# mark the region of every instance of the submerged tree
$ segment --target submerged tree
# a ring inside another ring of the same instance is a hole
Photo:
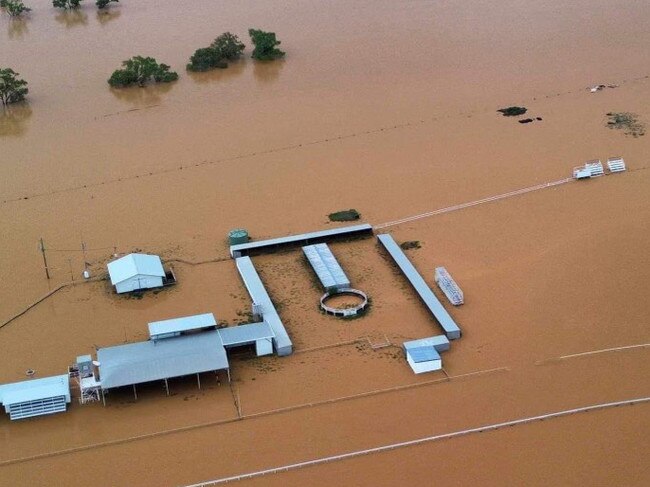
[[[27,82],[17,77],[20,74],[15,72],[10,68],[0,68],[0,100],[3,106],[24,100],[26,94],[28,93]]]
[[[75,9],[79,7],[82,0],[53,0],[52,2],[54,7],[60,8],[68,10]]]
[[[231,60],[235,60],[241,57],[242,53],[245,48],[245,46],[236,35],[229,32],[225,32],[216,38],[213,42],[210,47],[218,52],[223,59]]]
[[[99,9],[103,9],[107,7],[111,2],[119,2],[119,0],[96,0],[96,5],[98,8]]]
[[[19,17],[22,13],[31,11],[31,8],[26,7],[21,0],[0,0],[0,7],[4,8],[8,14],[12,17]]]
[[[282,58],[286,53],[276,47],[282,42],[276,39],[276,34],[272,32],[266,32],[261,30],[249,29],[249,35],[254,46],[255,46],[252,55],[253,58],[259,60],[273,60]]]
[[[207,48],[203,48],[197,49],[190,59],[190,63],[188,63],[186,67],[188,71],[202,72],[217,68],[224,69],[222,68],[227,68],[227,64],[218,50],[209,47]]]
[[[150,57],[136,56],[123,62],[124,69],[115,70],[107,82],[113,87],[125,87],[134,84],[138,84],[141,88],[147,83],[151,81],[158,82],[171,82],[178,79],[177,73],[170,71],[170,66],[163,64],[159,64],[154,58]]]

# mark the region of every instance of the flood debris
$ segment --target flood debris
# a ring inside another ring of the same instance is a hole
[[[339,222],[344,221],[352,221],[359,220],[361,216],[357,210],[353,209],[349,209],[347,210],[343,210],[329,214],[328,216],[331,221],[335,221]]]
[[[595,93],[603,90],[607,88],[613,89],[618,87],[618,85],[612,84],[607,85],[603,84],[598,84],[587,88],[591,93]]]

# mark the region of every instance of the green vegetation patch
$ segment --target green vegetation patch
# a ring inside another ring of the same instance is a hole
[[[349,209],[347,210],[343,210],[329,214],[328,216],[331,221],[339,222],[354,221],[360,219],[361,215],[357,210],[353,209]]]
[[[503,116],[510,117],[515,116],[519,116],[524,114],[527,112],[527,108],[523,107],[515,106],[509,106],[511,107],[503,108],[496,111],[499,112],[503,114]]]
[[[19,73],[17,73],[10,68],[0,68],[0,103],[5,106],[11,103],[15,103],[24,100],[26,94],[28,93],[27,82],[19,78]]]
[[[0,0],[0,8],[4,8],[8,14],[12,17],[18,17],[23,13],[31,11],[31,9],[25,6],[21,0]]]
[[[625,135],[630,135],[636,138],[637,137],[645,135],[645,124],[639,121],[636,114],[628,112],[611,112],[606,114],[608,118],[607,126],[612,129],[618,129],[623,131]]]
[[[421,247],[420,241],[415,240],[413,241],[406,241],[400,244],[400,248],[403,250],[418,249],[422,248]]]
[[[150,57],[134,56],[134,57],[121,63],[124,67],[113,72],[108,82],[111,87],[118,88],[126,87],[135,84],[143,88],[147,83],[152,81],[157,83],[161,82],[165,83],[174,81],[178,79],[177,73],[170,71],[170,66],[163,64],[159,64],[154,58]]]
[[[254,46],[254,49],[252,53],[252,58],[263,61],[268,61],[278,59],[285,56],[286,53],[276,47],[282,42],[278,41],[275,33],[262,31],[257,29],[249,29],[249,35]]]

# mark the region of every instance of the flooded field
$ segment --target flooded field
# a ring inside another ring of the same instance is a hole
[[[169,398],[160,383],[143,387],[136,402],[128,390],[110,392],[106,406],[71,404],[68,413],[18,422],[0,416],[0,485],[117,485],[183,485],[570,408],[649,396],[650,350],[648,287],[650,280],[650,136],[633,137],[607,127],[607,112],[632,112],[643,123],[650,123],[650,8],[643,2],[530,0],[482,1],[237,2],[124,0],[99,14],[91,1],[75,12],[57,11],[46,0],[28,0],[33,11],[21,21],[0,13],[0,67],[11,67],[29,82],[28,102],[0,113],[0,325],[60,285],[73,282],[0,329],[0,383],[22,380],[30,367],[38,377],[64,373],[77,355],[94,353],[95,347],[147,339],[147,322],[210,311],[229,325],[242,320],[251,304],[227,249],[228,230],[243,227],[256,239],[334,227],[327,214],[353,207],[373,226],[571,176],[572,168],[590,159],[624,156],[628,172],[575,182],[384,228],[399,242],[418,240],[422,246],[406,253],[433,288],[433,269],[443,264],[465,291],[465,305],[450,310],[464,334],[443,357],[444,371],[414,376],[399,349],[402,341],[439,334],[439,328],[373,237],[330,246],[353,284],[372,298],[368,314],[347,322],[318,312],[322,291],[298,250],[252,258],[295,344],[295,354],[285,358],[238,355],[231,362],[233,382],[204,373],[200,391],[193,378],[171,380]],[[650,409],[647,403],[586,413],[276,474],[243,482],[252,485],[401,485],[404,481],[450,485],[648,485],[650,474],[645,466]],[[85,243],[90,274],[101,278],[112,255],[142,249],[173,263],[180,284],[140,299],[116,296],[106,281],[82,282]],[[179,73],[180,79],[170,85],[112,90],[105,81],[122,61],[134,55],[153,56]],[[238,34],[247,46],[244,58],[224,70],[193,74],[184,69],[190,55],[226,30]],[[250,60],[249,27],[276,31],[287,58],[265,64]],[[511,105],[525,106],[534,123],[522,124],[495,111]],[[566,355],[635,345],[639,347],[562,359]],[[46,279],[38,241],[44,240],[51,279]],[[596,84],[616,86],[591,93]]]

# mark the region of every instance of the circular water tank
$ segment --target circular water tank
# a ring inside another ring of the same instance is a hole
[[[249,240],[249,236],[248,232],[244,229],[234,229],[229,232],[228,236],[230,245],[234,245],[247,243]]]

